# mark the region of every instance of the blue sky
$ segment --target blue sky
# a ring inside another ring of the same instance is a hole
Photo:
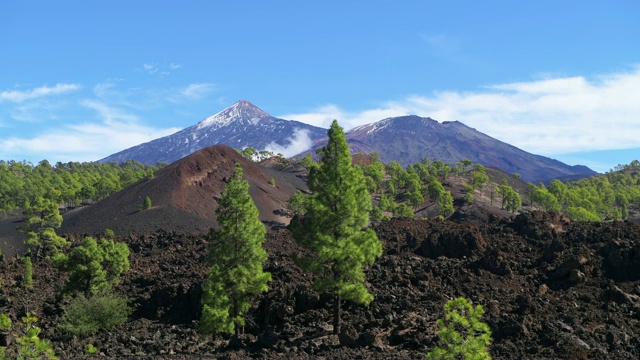
[[[634,1],[370,1],[118,1],[63,1],[1,0],[0,5],[0,160],[92,161],[192,125],[243,98],[273,115],[326,127],[334,117],[347,129],[393,116],[415,114],[443,121],[457,120],[526,151],[555,158],[569,164],[585,164],[600,172],[640,157],[640,2]]]

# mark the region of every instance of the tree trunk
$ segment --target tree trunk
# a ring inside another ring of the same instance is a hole
[[[338,334],[340,333],[340,324],[341,326],[340,319],[340,296],[337,294],[335,295],[334,296],[333,327],[333,333],[337,335]]]
[[[237,342],[239,340],[241,331],[240,326],[240,324],[236,321],[238,314],[237,301],[234,297],[233,302],[232,310],[234,321],[234,340]]]
[[[38,262],[40,261],[40,258],[42,250],[42,245],[38,245],[37,248],[35,261]],[[42,241],[41,239],[40,241]]]

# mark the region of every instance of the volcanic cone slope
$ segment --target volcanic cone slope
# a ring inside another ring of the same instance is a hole
[[[233,149],[225,145],[216,145],[196,152],[167,166],[156,173],[153,178],[141,181],[93,205],[66,213],[60,233],[93,234],[102,232],[106,229],[111,229],[118,235],[125,235],[131,233],[144,233],[160,229],[182,233],[204,232],[215,225],[215,211],[218,205],[217,201],[226,185],[226,180],[232,175],[235,163],[240,163],[244,170],[244,178],[250,182],[250,193],[259,210],[261,220],[271,225],[288,224],[289,218],[283,215],[287,200],[298,189],[307,189],[304,180],[294,172],[277,170],[264,167],[244,158]],[[152,207],[146,210],[140,210],[146,196],[151,199]],[[269,184],[271,178],[275,181],[274,185]]]

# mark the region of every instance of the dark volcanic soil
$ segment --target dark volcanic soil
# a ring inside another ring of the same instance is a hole
[[[23,263],[12,258],[0,264],[0,272],[4,286],[0,292],[0,311],[9,314],[14,321],[27,311],[35,311],[41,319],[42,337],[52,340],[61,358],[84,358],[82,350],[86,344],[94,344],[108,359],[136,355],[142,358],[343,358],[421,358],[437,341],[435,320],[442,316],[442,306],[449,298],[463,296],[486,308],[485,320],[493,331],[494,343],[489,352],[496,358],[640,358],[640,225],[626,222],[608,223],[572,223],[557,215],[535,213],[484,222],[468,221],[394,220],[373,225],[384,245],[384,255],[367,271],[368,285],[376,299],[367,307],[345,302],[343,309],[343,333],[339,336],[329,335],[331,320],[331,296],[311,290],[311,276],[303,273],[291,262],[289,254],[299,250],[286,229],[269,231],[265,245],[270,255],[265,267],[274,275],[269,292],[258,297],[247,317],[246,337],[236,347],[228,346],[228,337],[199,335],[196,331],[202,284],[207,270],[204,264],[207,243],[205,237],[159,232],[122,238],[131,248],[131,267],[116,292],[129,298],[135,312],[123,327],[85,339],[68,338],[54,327],[63,311],[54,291],[65,279],[45,262],[36,265],[33,288],[21,287]]]

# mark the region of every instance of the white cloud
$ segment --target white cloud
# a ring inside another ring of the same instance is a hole
[[[139,120],[137,116],[125,112],[117,108],[108,105],[98,101],[92,100],[84,100],[80,102],[82,106],[95,110],[100,116],[105,124],[116,124],[120,122],[135,123]]]
[[[281,154],[285,157],[290,157],[296,155],[305,151],[311,148],[312,141],[309,137],[307,130],[297,129],[289,140],[289,145],[283,146],[273,142],[266,146],[265,150],[270,151],[276,154]]]
[[[303,113],[293,113],[280,116],[277,116],[278,118],[294,120],[306,123],[311,125],[325,128],[329,127],[333,119],[343,119],[347,117],[345,112],[338,107],[337,105],[329,104],[320,107],[311,112]]]
[[[48,96],[57,95],[75,91],[81,88],[81,85],[77,84],[73,84],[59,83],[52,87],[44,86],[25,91],[13,90],[0,92],[0,101],[5,101],[3,100],[19,103],[28,100],[40,98]]]
[[[429,96],[415,95],[398,101],[386,102],[377,108],[356,112],[348,112],[332,104],[325,105],[309,113],[284,115],[283,118],[297,120],[326,128],[334,117],[347,130],[359,125],[375,122],[388,117],[416,114],[442,121],[457,120],[488,135],[532,153],[548,155],[600,150],[634,148],[640,147],[640,103],[638,96],[640,85],[640,65],[627,72],[604,75],[593,79],[582,77],[558,77],[532,81],[490,85],[478,91],[468,92],[442,91]]]
[[[139,124],[137,116],[125,112],[121,110],[96,101],[87,100],[80,103],[83,106],[95,110],[98,114],[101,121],[90,123],[68,125],[60,128],[50,129],[32,138],[20,138],[16,137],[0,140],[0,154],[5,158],[15,158],[14,154],[31,157],[46,154],[48,160],[52,162],[63,161],[95,161],[118,151],[174,133],[181,129],[174,128],[159,129]]]
[[[159,70],[159,68],[155,65],[150,63],[147,63],[143,64],[143,70],[149,74],[154,74],[158,72]]]
[[[144,63],[141,70],[151,75],[157,74],[162,75],[170,75],[172,71],[174,71],[182,68],[182,64],[172,63],[166,64],[166,63],[158,65],[154,63]]]
[[[188,99],[197,100],[201,99],[210,93],[215,90],[215,86],[213,84],[205,83],[195,83],[191,84],[180,90],[180,94],[184,97]]]

